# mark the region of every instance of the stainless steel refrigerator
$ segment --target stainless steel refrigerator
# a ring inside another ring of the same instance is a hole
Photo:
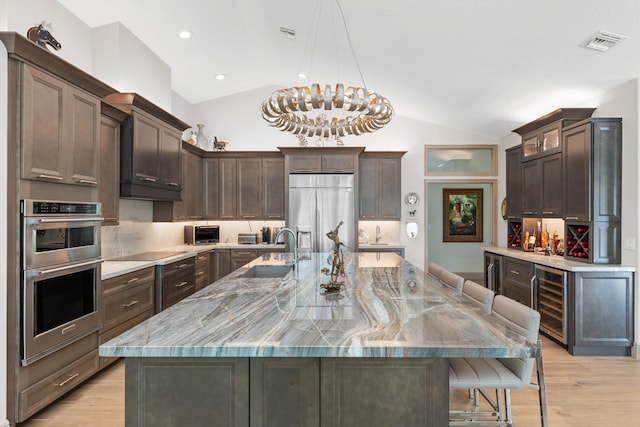
[[[334,243],[325,234],[335,229],[339,222],[343,221],[338,234],[340,241],[346,245],[349,251],[354,251],[356,241],[355,222],[354,178],[353,174],[290,174],[289,179],[289,205],[287,221],[288,226],[297,234],[299,251],[322,252],[330,252],[333,248]]]

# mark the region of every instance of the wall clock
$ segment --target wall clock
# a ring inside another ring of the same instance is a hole
[[[415,207],[419,202],[419,196],[414,192],[410,192],[405,195],[405,196],[404,200],[406,205],[410,207]]]

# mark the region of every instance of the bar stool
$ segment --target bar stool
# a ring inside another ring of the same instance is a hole
[[[443,269],[440,276],[440,281],[442,284],[454,289],[456,291],[457,295],[461,295],[464,281],[464,278],[458,275],[447,270]]]
[[[492,310],[492,306],[495,292],[471,280],[466,280],[463,285],[462,296],[467,298],[475,304],[483,308],[486,313],[490,314]]]
[[[482,425],[513,426],[511,411],[510,389],[520,389],[530,387],[537,388],[540,406],[540,417],[542,427],[548,427],[547,405],[543,363],[541,355],[535,358],[466,358],[450,359],[449,378],[450,389],[460,388],[478,390],[491,406],[491,411],[460,411],[450,411],[450,426]],[[541,346],[538,336],[540,319],[540,313],[516,301],[498,294],[494,299],[491,315],[498,319],[510,330],[520,335],[529,343],[536,343]],[[483,389],[496,389],[496,401],[487,395]],[[531,379],[535,363],[538,379],[538,384],[532,384]]]
[[[434,262],[430,262],[428,265],[428,274],[433,277],[439,280],[440,280],[440,276],[443,270],[443,267],[438,264]]]

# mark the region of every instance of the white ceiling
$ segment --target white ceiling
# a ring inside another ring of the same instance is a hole
[[[352,45],[367,87],[388,98],[399,115],[497,137],[505,136],[514,128],[560,107],[589,106],[605,91],[640,75],[640,0],[482,0],[340,0]],[[362,86],[335,0],[57,0],[92,28],[119,20],[172,68],[172,88],[192,104],[258,88],[276,86],[286,87],[314,83]],[[599,31],[612,32],[630,37],[605,53],[587,49],[580,45]],[[309,81],[301,81],[296,75],[300,68],[312,62]],[[280,26],[294,29],[298,35],[294,41],[280,36]],[[189,29],[194,35],[186,41],[177,37],[182,29]],[[229,76],[223,82],[213,78],[218,72]],[[321,22],[314,37],[315,20]]]

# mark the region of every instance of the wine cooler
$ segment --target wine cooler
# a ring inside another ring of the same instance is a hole
[[[567,345],[567,300],[566,296],[567,278],[567,272],[540,265],[535,265],[535,273],[537,288],[537,297],[535,303],[540,314],[540,330],[547,335],[564,345]]]

